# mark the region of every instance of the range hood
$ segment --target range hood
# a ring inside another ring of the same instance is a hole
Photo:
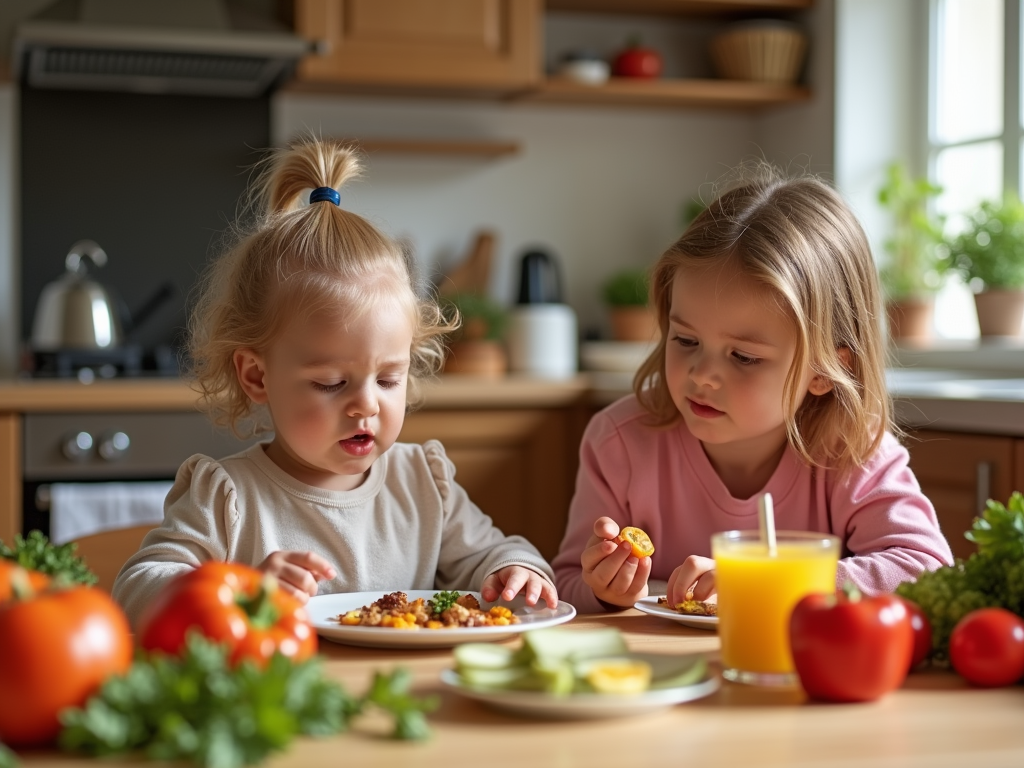
[[[19,77],[31,87],[222,96],[260,96],[277,85],[288,75],[297,60],[309,51],[309,43],[255,10],[256,3],[233,0],[60,0],[18,25],[14,35],[14,68]]]

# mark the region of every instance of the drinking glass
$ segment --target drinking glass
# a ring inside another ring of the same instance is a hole
[[[712,553],[716,566],[715,578],[718,595],[718,628],[724,677],[735,682],[774,686],[792,686],[798,683],[793,664],[789,641],[789,619],[793,608],[803,596],[814,593],[835,593],[839,550],[839,538],[826,534],[797,531],[780,531],[776,533],[776,551],[773,555],[757,530],[719,532],[712,536]]]

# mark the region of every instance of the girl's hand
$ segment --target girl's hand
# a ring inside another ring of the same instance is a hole
[[[601,517],[595,521],[593,533],[581,556],[584,582],[592,589],[596,597],[606,603],[622,607],[630,607],[648,594],[647,582],[651,572],[651,557],[637,558],[631,554],[632,548],[628,542],[617,542],[613,540],[619,533],[619,526],[610,517]]]
[[[481,590],[482,599],[490,603],[500,597],[508,602],[521,592],[525,593],[525,603],[531,607],[536,604],[539,598],[543,597],[548,607],[554,609],[558,604],[557,592],[555,586],[537,572],[523,566],[513,565],[501,569],[487,576],[484,581]]]
[[[281,587],[305,604],[311,596],[315,596],[318,590],[317,581],[333,579],[338,574],[328,561],[313,552],[277,551],[269,555],[262,564],[258,566],[258,570],[273,575],[278,581]]]
[[[683,564],[673,571],[668,582],[667,597],[670,605],[675,606],[687,599],[687,594],[692,593],[692,600],[705,601],[715,594],[715,564],[713,559],[691,555],[687,557]]]

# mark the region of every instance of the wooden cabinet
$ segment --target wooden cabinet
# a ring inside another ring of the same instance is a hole
[[[408,415],[399,440],[419,443],[432,438],[440,439],[456,468],[456,480],[467,492],[471,500],[493,519],[495,524],[506,534],[519,534],[529,539],[549,561],[557,552],[565,529],[569,504],[573,493],[578,460],[578,451],[586,416],[584,409],[564,409],[423,411]]]
[[[316,43],[317,52],[300,61],[297,77],[304,82],[375,86],[474,89],[502,92],[524,89],[539,82],[541,0],[346,0],[297,0],[295,7],[295,31]]]
[[[599,86],[546,77],[543,70],[543,15],[545,11],[711,18],[725,21],[752,16],[787,14],[812,7],[813,0],[545,0],[294,0],[294,30],[312,42],[316,51],[300,61],[292,89],[428,94],[432,92],[508,96],[542,103],[638,106],[761,108],[808,100],[811,92],[805,86],[716,79],[667,78],[654,80],[615,78]]]
[[[1024,440],[1012,437],[968,434],[927,430],[910,431],[905,444],[911,455],[910,464],[925,494],[933,503],[942,529],[956,557],[968,557],[976,547],[963,536],[982,509],[987,499],[991,498],[1005,502],[1013,490],[1024,489]]]

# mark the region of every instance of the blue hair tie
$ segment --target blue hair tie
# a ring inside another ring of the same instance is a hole
[[[340,193],[331,187],[320,187],[313,190],[310,195],[309,200],[310,204],[317,202],[328,201],[336,205],[340,205]]]

